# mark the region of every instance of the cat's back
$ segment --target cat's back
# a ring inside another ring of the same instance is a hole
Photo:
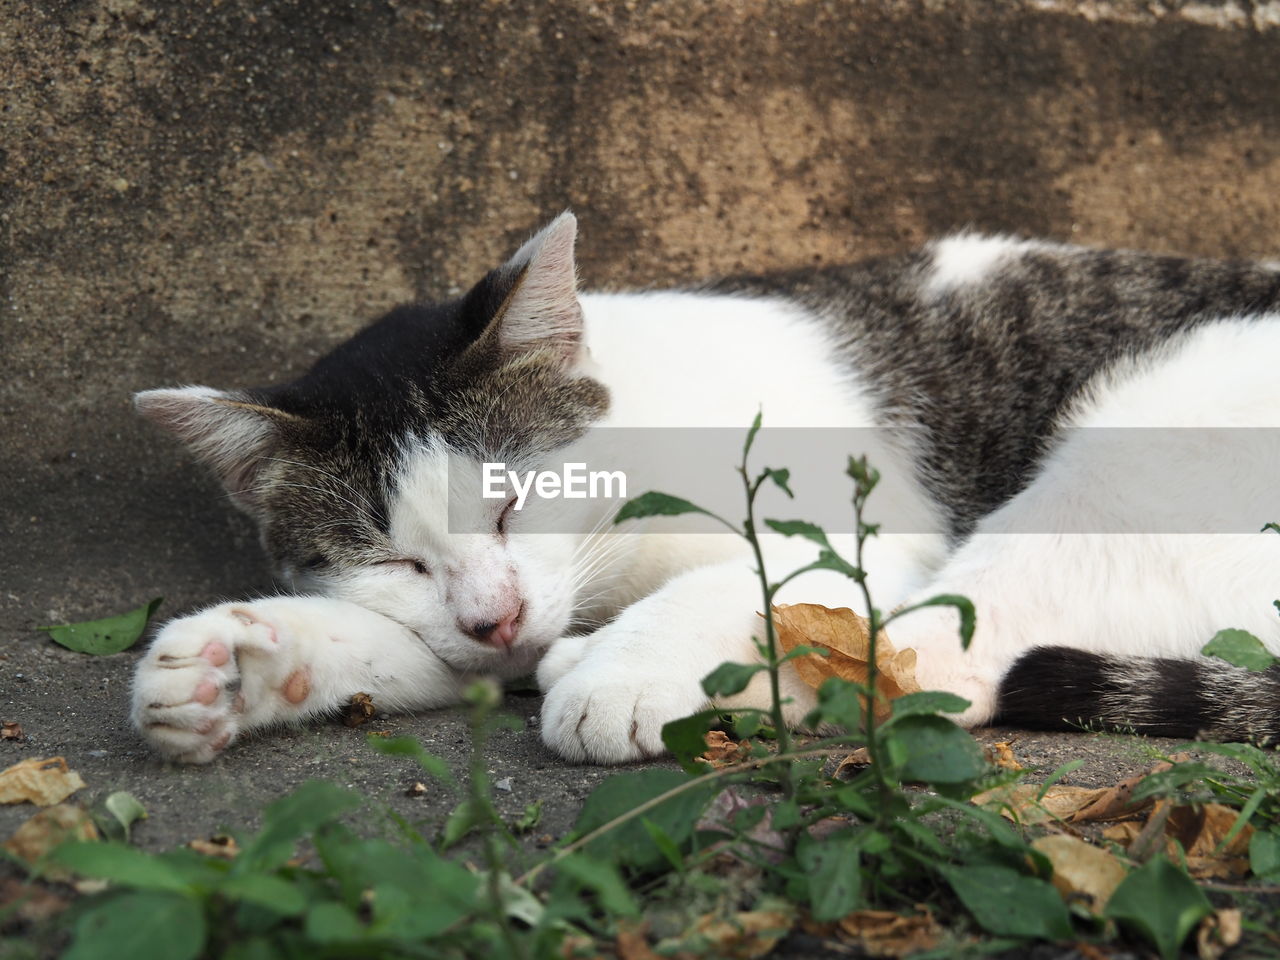
[[[953,508],[953,534],[964,534],[977,519],[1019,491],[1033,475],[1059,420],[1086,388],[1120,367],[1160,354],[1206,325],[1226,317],[1260,317],[1280,309],[1280,271],[1267,264],[1186,258],[1129,251],[1097,249],[1005,237],[964,234],[944,238],[908,255],[872,259],[853,265],[730,279],[714,286],[717,291],[783,299],[803,305],[827,324],[844,359],[865,380],[882,422],[919,430],[920,474],[935,496]]]

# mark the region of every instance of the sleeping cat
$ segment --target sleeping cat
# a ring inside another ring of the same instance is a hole
[[[956,692],[972,704],[958,720],[1068,729],[1087,724],[1177,736],[1270,739],[1280,736],[1280,677],[1197,657],[1200,647],[1221,627],[1247,628],[1280,653],[1280,623],[1269,601],[1280,592],[1280,537],[1257,530],[1280,515],[1273,493],[1280,455],[1266,427],[1280,426],[1280,271],[1270,265],[1189,260],[971,235],[952,236],[907,255],[668,292],[578,294],[574,256],[576,220],[564,213],[458,300],[397,308],[281,387],[224,391],[198,386],[138,393],[139,412],[181,438],[258,524],[269,559],[299,594],[220,605],[165,624],[136,670],[132,721],[162,756],[206,763],[249,730],[327,713],[364,691],[384,710],[408,711],[454,704],[473,676],[538,674],[545,744],[568,760],[618,763],[660,754],[662,724],[706,706],[699,680],[721,662],[753,660],[760,589],[743,542],[668,518],[611,525],[619,501],[477,496],[461,479],[489,462],[524,471],[561,466],[567,449],[633,428],[743,430],[761,409],[768,427],[844,430],[859,449],[822,445],[838,466],[848,453],[866,453],[885,477],[872,503],[888,521],[866,554],[872,592],[881,610],[943,592],[969,596],[978,614],[971,650],[959,646],[954,609],[930,608],[904,617],[889,631],[895,646],[916,648],[921,685]],[[858,590],[836,573],[816,572],[792,581],[779,599],[858,607]],[[776,576],[813,559],[813,544],[773,536],[766,545],[767,568]],[[783,684],[793,722],[813,707],[814,693],[786,669]],[[767,702],[762,676],[728,706]],[[779,494],[764,515],[805,517]],[[657,457],[614,443],[637,469]],[[849,533],[832,540],[851,557]]]

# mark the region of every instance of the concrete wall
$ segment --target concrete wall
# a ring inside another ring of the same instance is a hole
[[[399,300],[456,291],[499,260],[538,223],[568,205],[581,216],[583,278],[594,286],[660,283],[728,271],[821,263],[907,248],[939,232],[963,226],[1221,256],[1280,254],[1280,12],[1275,4],[973,0],[966,2],[486,2],[241,0],[36,2],[0,0],[0,602],[5,637],[28,637],[31,624],[112,613],[164,592],[168,609],[269,586],[248,528],[177,446],[132,418],[128,397],[137,388],[186,382],[247,386],[294,376],[325,348]]]

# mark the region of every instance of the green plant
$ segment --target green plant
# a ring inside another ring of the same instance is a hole
[[[266,808],[261,827],[230,862],[183,849],[152,855],[126,845],[128,827],[142,812],[118,793],[107,801],[115,840],[62,845],[43,863],[111,882],[107,891],[85,898],[72,910],[71,960],[316,957],[560,958],[599,953],[598,946],[644,919],[664,952],[731,953],[715,939],[752,916],[758,936],[775,939],[791,925],[800,904],[816,922],[837,920],[860,908],[934,904],[953,927],[972,923],[1005,945],[1035,939],[1109,935],[1102,918],[1075,918],[1050,883],[1051,862],[999,815],[967,803],[976,792],[1011,776],[993,773],[972,738],[941,714],[963,711],[966,701],[947,693],[925,692],[900,697],[877,719],[876,647],[886,626],[909,609],[885,616],[875,607],[864,573],[864,545],[878,532],[863,511],[880,478],[863,460],[849,459],[856,551],[852,560],[840,556],[822,530],[806,521],[758,519],[755,498],[769,482],[791,495],[787,469],[748,469],[759,416],[748,434],[739,468],[747,514],[740,526],[715,517],[747,540],[755,558],[765,614],[757,664],[723,664],[702,681],[709,698],[737,693],[760,671],[769,672],[770,707],[729,717],[714,709],[666,725],[663,738],[684,769],[654,768],[620,773],[604,781],[585,802],[574,831],[551,853],[533,855],[515,837],[537,822],[537,804],[508,826],[493,804],[484,755],[488,732],[504,722],[495,686],[477,683],[467,693],[473,747],[465,783],[413,738],[368,740],[379,753],[412,758],[458,800],[434,836],[402,823],[396,841],[363,836],[347,824],[363,800],[333,783],[310,782]],[[856,584],[869,615],[870,674],[862,684],[831,678],[821,688],[808,727],[843,729],[840,735],[800,740],[784,724],[779,671],[794,657],[824,650],[803,647],[781,655],[771,608],[781,586],[812,569],[837,570]],[[1219,800],[1242,808],[1238,824],[1253,823],[1250,857],[1257,876],[1280,881],[1280,768],[1275,753],[1244,745],[1200,745],[1248,766],[1251,776],[1229,775],[1202,765],[1180,764],[1142,784],[1142,792]],[[1149,941],[1168,959],[1209,909],[1203,893],[1178,865],[1158,855],[1128,875],[1104,915]],[[759,529],[816,543],[817,559],[774,582],[768,577]],[[716,724],[757,741],[749,757],[711,771],[696,760]],[[648,493],[626,505],[620,518],[709,511],[666,494]],[[864,745],[873,762],[846,782],[831,775],[829,760]],[[958,609],[962,644],[974,634],[974,610],[965,598],[941,595],[917,606],[944,604]],[[464,866],[445,854],[462,846],[480,865]],[[293,859],[300,842],[314,850],[309,859]]]

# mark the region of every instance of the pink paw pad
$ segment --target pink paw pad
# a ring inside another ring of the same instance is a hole
[[[199,682],[195,688],[193,696],[193,701],[206,705],[211,705],[217,700],[220,690],[218,683],[213,678],[205,678]]]
[[[218,641],[212,641],[205,645],[201,652],[200,656],[214,666],[221,666],[226,664],[230,658],[230,654],[226,645]]]
[[[302,703],[307,697],[310,691],[310,670],[304,667],[291,673],[286,679],[282,689],[283,696],[290,703],[296,705]]]

